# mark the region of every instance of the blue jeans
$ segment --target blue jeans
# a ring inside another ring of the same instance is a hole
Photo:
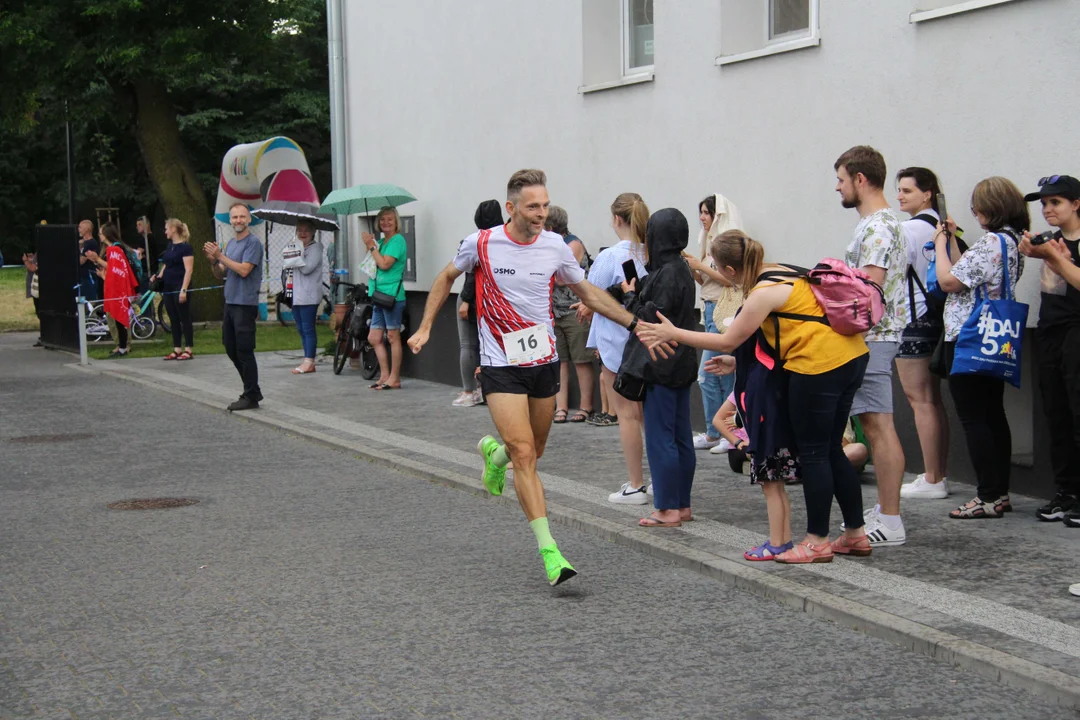
[[[304,357],[310,359],[314,359],[317,349],[316,316],[318,305],[294,305],[292,309],[294,320],[302,341]]]
[[[660,510],[690,508],[690,498],[696,465],[696,460],[690,416],[690,387],[680,388],[670,388],[657,385],[647,385],[643,406],[646,451],[651,474],[655,509]]]
[[[705,372],[705,363],[710,359],[723,353],[708,350],[704,350],[699,368],[698,381],[702,395],[705,419],[705,432],[712,440],[720,437],[719,431],[713,427],[712,421],[721,406],[734,389],[734,375],[720,376]],[[715,302],[705,301],[702,319],[706,332],[717,333],[717,328],[713,320]]]

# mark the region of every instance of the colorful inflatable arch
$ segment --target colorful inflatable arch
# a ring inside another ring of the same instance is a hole
[[[317,207],[320,203],[304,153],[297,143],[285,137],[275,137],[264,141],[235,146],[228,151],[223,160],[215,213],[216,220],[227,224],[229,207],[237,202],[243,202],[252,210],[266,201],[277,200],[312,203]],[[253,224],[262,223],[258,218],[253,218]]]

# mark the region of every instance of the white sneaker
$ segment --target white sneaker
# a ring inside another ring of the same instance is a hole
[[[718,444],[708,451],[712,454],[726,454],[733,448],[727,439],[721,438]]]
[[[706,433],[702,433],[694,437],[694,448],[699,450],[710,449],[718,445],[721,441],[721,439],[714,440],[710,440]]]
[[[1069,592],[1073,595],[1080,596],[1080,583],[1076,583],[1069,587]]]
[[[452,403],[452,407],[471,407],[476,404],[474,394],[474,392],[462,391]]]
[[[864,525],[868,525],[872,522],[875,522],[877,517],[880,513],[880,507],[879,503],[874,506],[865,510],[863,514],[864,520]],[[846,524],[842,521],[840,526],[842,530],[846,529]]]
[[[882,521],[880,517],[880,513],[875,513],[867,522],[864,529],[870,543],[871,547],[898,546],[906,544],[906,533],[902,521],[899,527],[895,530],[887,527]]]
[[[474,403],[474,405],[479,405],[486,404],[483,395],[483,391],[478,385],[472,394]]]
[[[644,505],[650,502],[649,496],[644,486],[635,489],[631,487],[629,482],[625,482],[618,492],[613,493],[608,496],[608,501],[617,504],[621,504]]]
[[[939,483],[931,483],[927,482],[925,473],[918,475],[913,482],[904,484],[901,487],[900,496],[904,498],[945,499],[950,494],[947,483],[947,478],[943,478]]]

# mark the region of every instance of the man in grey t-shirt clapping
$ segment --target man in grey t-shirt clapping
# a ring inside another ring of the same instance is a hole
[[[225,305],[222,332],[223,343],[227,354],[240,374],[244,387],[239,399],[228,406],[228,411],[238,411],[258,408],[263,397],[258,382],[258,370],[255,356],[258,297],[262,279],[263,249],[259,239],[248,230],[252,218],[246,204],[236,203],[230,207],[230,222],[236,238],[228,243],[224,253],[216,243],[204,243],[203,249],[216,277],[224,280]]]

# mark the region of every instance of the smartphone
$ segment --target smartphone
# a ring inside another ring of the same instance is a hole
[[[629,259],[622,263],[625,279],[628,283],[632,280],[637,279],[636,265],[633,259]]]
[[[943,193],[938,193],[936,196],[936,207],[940,220],[944,226],[948,217],[945,197]]]

